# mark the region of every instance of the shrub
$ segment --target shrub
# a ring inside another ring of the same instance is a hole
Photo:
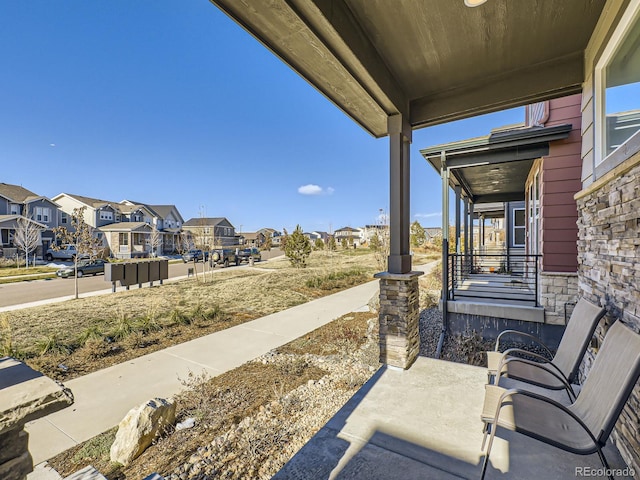
[[[298,268],[306,268],[306,261],[311,252],[311,246],[308,238],[304,236],[300,225],[297,225],[295,230],[288,238],[284,247],[284,253],[289,259],[292,266]]]
[[[134,332],[135,328],[134,321],[124,312],[120,312],[117,319],[115,328],[112,333],[113,337],[118,340],[122,340]]]
[[[103,332],[96,326],[92,326],[87,328],[78,336],[78,342],[80,345],[84,345],[88,342],[95,340],[101,340],[103,337]]]
[[[179,325],[188,325],[191,323],[191,319],[180,309],[176,307],[171,312],[169,316],[169,321],[174,324]]]
[[[44,355],[50,353],[56,353],[69,354],[69,348],[61,342],[59,338],[57,333],[53,333],[49,335],[36,342],[36,347],[40,355]]]
[[[162,326],[159,322],[157,316],[157,309],[154,305],[148,306],[147,312],[143,316],[138,319],[138,329],[144,333],[147,333],[161,330]]]

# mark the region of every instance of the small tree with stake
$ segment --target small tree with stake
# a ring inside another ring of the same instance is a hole
[[[20,249],[25,252],[25,265],[27,269],[29,265],[29,253],[35,251],[41,240],[41,231],[44,229],[38,224],[26,217],[20,217],[17,221],[17,226],[13,240],[14,244]]]
[[[158,229],[156,223],[153,223],[151,231],[149,235],[149,242],[152,250],[151,257],[157,257],[157,252],[159,248],[163,243],[162,233]]]
[[[94,229],[84,221],[84,215],[86,207],[74,209],[71,218],[71,228],[61,227],[57,227],[53,230],[57,237],[65,244],[74,246],[76,250],[76,254],[74,258],[75,298],[78,299],[78,261],[80,257],[89,257],[92,261],[96,258],[103,247],[102,241],[93,235]],[[58,249],[61,246],[55,245],[51,248]]]
[[[306,261],[310,254],[312,249],[309,239],[303,235],[300,225],[297,225],[293,233],[289,236],[287,238],[284,248],[285,255],[289,258],[291,265],[297,268],[306,268]]]

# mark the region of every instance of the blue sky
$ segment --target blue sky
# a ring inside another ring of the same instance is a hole
[[[380,209],[388,210],[388,139],[374,139],[207,0],[113,0],[106,2],[79,0],[1,1],[0,9],[0,181],[19,185],[49,198],[64,192],[118,201],[126,198],[152,204],[174,203],[186,219],[200,215],[226,217],[240,230],[251,231],[264,227],[292,229],[298,223],[306,230],[330,230],[376,222]],[[411,216],[425,226],[441,225],[440,176],[419,156],[419,149],[436,144],[487,134],[491,128],[524,120],[523,108],[415,131],[411,152]]]

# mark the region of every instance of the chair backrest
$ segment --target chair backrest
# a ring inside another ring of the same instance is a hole
[[[600,320],[606,312],[605,309],[595,305],[581,297],[576,305],[570,318],[553,360],[553,363],[560,369],[570,382],[575,382],[580,364],[591,339]]]
[[[610,327],[579,395],[574,404],[569,407],[580,417],[601,445],[606,441],[640,376],[640,334],[633,331],[618,320]]]

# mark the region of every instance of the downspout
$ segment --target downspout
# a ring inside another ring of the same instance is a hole
[[[448,263],[449,237],[449,170],[446,164],[446,154],[444,150],[441,153],[441,167],[442,189],[442,309],[443,323],[435,354],[436,359],[440,358],[446,332],[448,325],[448,284],[449,280]]]

